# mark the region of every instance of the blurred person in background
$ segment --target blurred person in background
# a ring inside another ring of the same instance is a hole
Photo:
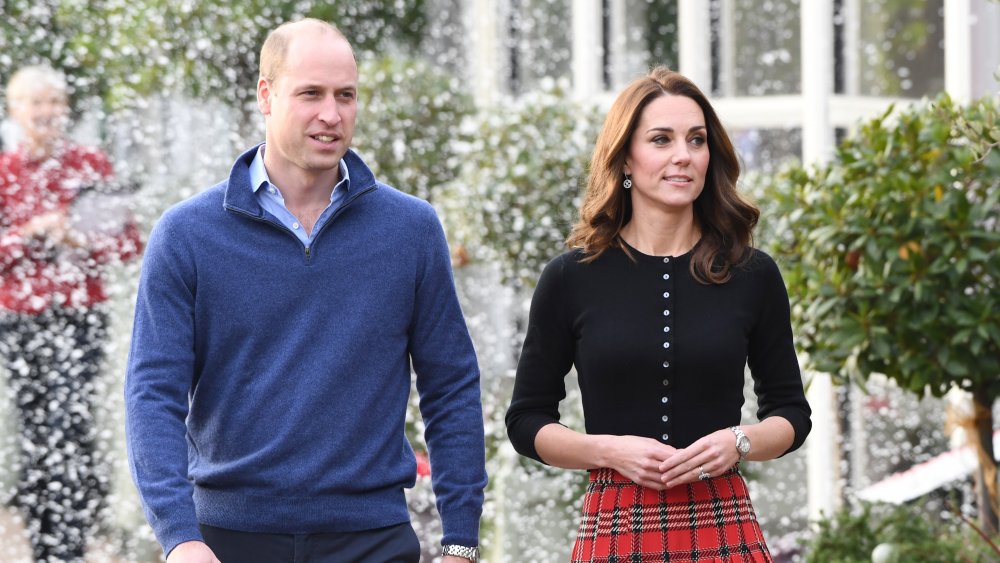
[[[43,65],[22,68],[9,79],[6,92],[8,113],[19,129],[18,144],[0,155],[0,361],[4,363],[18,420],[19,478],[12,502],[23,514],[36,561],[82,561],[88,537],[97,526],[109,485],[109,475],[96,458],[95,383],[104,357],[107,317],[104,304],[108,296],[102,274],[108,264],[137,256],[142,248],[138,228],[130,218],[94,229],[95,217],[78,217],[75,205],[86,193],[112,182],[112,165],[100,150],[75,144],[68,137],[69,110],[67,85],[61,74]]]
[[[812,426],[792,338],[788,298],[778,267],[768,255],[750,246],[759,211],[735,191],[740,166],[728,135],[703,93],[682,75],[659,66],[626,87],[613,103],[597,140],[579,221],[569,237],[570,250],[546,265],[533,295],[527,331],[506,421],[511,442],[522,455],[561,468],[591,470],[572,561],[721,561],[762,562],[771,560],[738,466],[743,460],[768,461],[800,447]],[[566,397],[565,377],[574,365],[580,379],[586,434],[560,425],[559,402]],[[750,365],[760,422],[741,425],[745,366]]]

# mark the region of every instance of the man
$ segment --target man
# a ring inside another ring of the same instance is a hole
[[[448,248],[439,222],[430,205],[377,182],[361,158],[349,149],[356,119],[358,72],[351,45],[335,27],[312,19],[281,25],[269,35],[261,51],[257,101],[266,123],[266,143],[239,156],[227,180],[167,211],[150,236],[139,289],[126,383],[126,420],[130,465],[149,521],[170,562],[418,561],[419,545],[410,523],[403,491],[415,482],[415,458],[403,431],[412,364],[417,379],[447,562],[475,560],[486,473],[477,363],[452,280]]]

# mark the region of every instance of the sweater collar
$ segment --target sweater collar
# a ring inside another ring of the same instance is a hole
[[[260,146],[256,145],[239,156],[232,167],[226,188],[224,202],[224,207],[234,209],[259,217],[263,216],[264,210],[260,205],[254,192],[251,188],[251,179],[250,168]],[[374,175],[370,169],[353,149],[349,149],[343,158],[343,163],[347,166],[351,180],[348,184],[347,199],[377,186]]]

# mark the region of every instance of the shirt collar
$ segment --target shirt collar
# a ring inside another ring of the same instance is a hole
[[[251,189],[256,194],[261,187],[269,185],[270,181],[263,161],[265,144],[261,144],[258,148],[255,156],[250,165],[249,170]],[[335,186],[331,194],[331,201],[333,198],[333,192],[336,192],[337,188],[343,185],[345,190],[349,190],[350,186],[350,175],[343,157],[338,163],[341,179]]]

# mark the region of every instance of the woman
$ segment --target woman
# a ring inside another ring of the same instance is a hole
[[[106,330],[105,290],[100,273],[108,262],[136,257],[141,247],[136,224],[128,220],[114,228],[81,229],[81,218],[73,216],[74,203],[82,193],[108,182],[113,168],[101,152],[75,145],[65,136],[68,114],[66,85],[60,75],[48,67],[26,67],[13,75],[7,87],[8,111],[22,133],[17,149],[0,155],[0,349],[19,419],[20,477],[13,501],[23,511],[36,561],[82,561],[86,535],[95,526],[110,476],[95,469],[94,380],[101,364]]]
[[[510,440],[521,454],[560,468],[591,470],[572,561],[771,561],[738,467],[740,460],[769,461],[801,446],[811,426],[791,334],[787,293],[773,259],[750,246],[759,211],[736,193],[739,164],[727,134],[703,93],[686,78],[661,66],[627,86],[615,100],[597,140],[580,218],[568,241],[571,250],[546,265],[533,296],[526,337],[506,418]],[[587,433],[560,426],[558,404],[565,396],[564,376],[575,365],[579,378]],[[745,365],[751,369],[759,404],[757,424],[740,424]]]

